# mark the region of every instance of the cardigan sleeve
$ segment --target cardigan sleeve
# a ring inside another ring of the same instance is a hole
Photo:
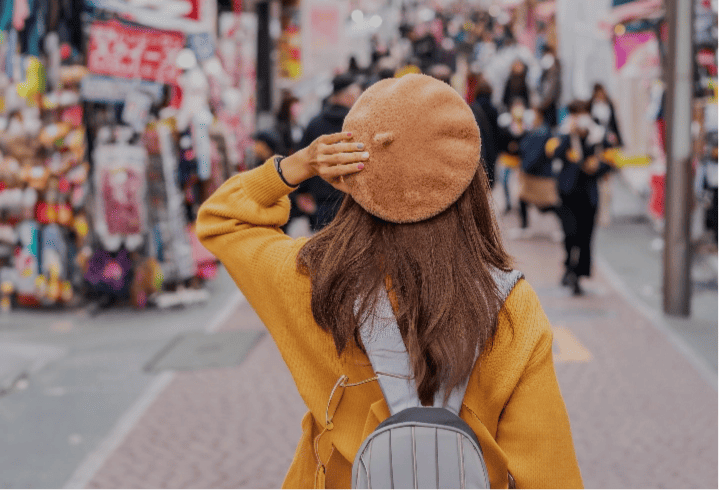
[[[254,296],[258,294],[268,295],[273,293],[280,282],[278,277],[294,268],[294,261],[301,244],[284,234],[279,228],[288,221],[290,206],[288,195],[293,189],[284,184],[275,170],[272,158],[264,164],[252,170],[236,175],[224,183],[199,209],[196,230],[201,243],[223,263],[236,283],[251,303]]]
[[[220,260],[270,333],[291,373],[301,396],[318,421],[323,416],[327,401],[324,393],[329,393],[338,376],[339,363],[331,335],[315,323],[311,308],[311,285],[309,277],[300,273],[296,265],[297,253],[306,242],[307,238],[293,239],[282,232],[279,227],[287,222],[290,209],[288,194],[294,189],[282,183],[271,158],[261,166],[228,179],[200,208],[196,228],[201,243]]]
[[[282,232],[279,227],[285,224],[289,218],[290,204],[287,196],[293,189],[282,182],[271,159],[261,166],[228,179],[199,209],[196,229],[201,243],[220,260],[274,339],[297,384],[301,395],[306,395],[311,383],[324,376],[333,383],[336,379],[336,357],[331,335],[321,330],[314,321],[311,309],[311,286],[309,278],[297,271],[296,260],[298,252],[306,242],[307,238],[293,239]],[[309,406],[318,411],[319,407]]]
[[[575,453],[568,414],[559,387],[553,363],[551,327],[539,305],[538,309],[534,309],[540,333],[530,358],[500,416],[496,441],[508,457],[509,471],[515,479],[517,488],[582,488],[583,484]]]

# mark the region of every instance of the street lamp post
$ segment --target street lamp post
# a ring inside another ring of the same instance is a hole
[[[665,204],[665,232],[663,295],[664,313],[680,316],[688,316],[690,312],[691,286],[690,280],[691,260],[690,227],[691,193],[691,112],[692,90],[692,8],[693,0],[665,0],[668,29],[668,46],[665,71],[666,77],[665,103],[667,127],[666,150],[667,160]]]

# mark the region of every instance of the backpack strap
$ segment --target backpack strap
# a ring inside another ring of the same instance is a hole
[[[393,415],[407,408],[422,406],[417,394],[409,358],[386,291],[383,287],[379,292],[375,310],[360,321],[360,334],[369,359],[377,376],[382,391],[391,414]],[[524,275],[519,271],[514,270],[507,272],[493,269],[492,274],[499,291],[502,303],[504,302],[514,286]],[[445,408],[458,415],[460,410],[469,379],[452,391],[446,404],[443,403],[443,389],[436,393],[433,406]]]

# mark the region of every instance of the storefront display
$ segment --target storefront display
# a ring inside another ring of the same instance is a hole
[[[611,35],[615,58],[614,71],[615,82],[621,87],[616,101],[619,121],[624,131],[625,153],[628,157],[652,162],[645,168],[644,179],[639,179],[639,191],[648,196],[647,210],[649,215],[660,227],[664,217],[664,205],[666,174],[666,154],[665,89],[663,81],[663,57],[666,53],[667,27],[663,3],[658,0],[614,0],[612,12],[600,24],[605,31]],[[693,63],[694,81],[692,134],[693,142],[693,165],[697,182],[703,182],[696,185],[698,202],[702,204],[707,189],[712,189],[711,171],[704,163],[716,148],[717,23],[716,3],[705,0],[694,0]],[[709,207],[715,207],[713,200],[709,199]]]
[[[242,168],[242,156],[254,126],[254,43],[241,14],[232,14],[233,59],[226,59],[215,37],[216,8],[214,0],[161,1],[146,5],[122,0],[84,0],[87,14],[77,28],[67,29],[67,21],[79,21],[80,0],[70,0],[60,8],[60,18],[40,29],[35,17],[42,17],[42,9],[23,15],[24,24],[0,25],[0,177],[0,313],[16,307],[74,306],[91,302],[104,305],[129,303],[139,309],[149,306],[167,307],[204,301],[210,296],[202,284],[216,275],[218,264],[196,238],[193,225],[199,205],[228,178]],[[170,5],[187,7],[183,13],[162,11]],[[38,8],[48,5],[48,0],[37,0]]]

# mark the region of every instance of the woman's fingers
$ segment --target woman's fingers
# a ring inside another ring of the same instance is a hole
[[[320,176],[324,179],[330,181],[346,175],[349,175],[361,171],[364,167],[364,163],[356,163],[344,165],[340,165],[329,167],[323,167],[320,172]]]
[[[369,159],[369,153],[364,150],[364,144],[350,141],[352,137],[351,133],[345,132],[321,136],[317,139],[314,148],[314,164],[317,174],[336,188],[344,192],[350,192],[343,180],[343,176],[359,172],[364,168],[364,162]]]
[[[317,140],[318,142],[326,145],[330,145],[344,141],[348,141],[352,137],[351,133],[347,132],[342,132],[340,133],[336,133],[325,135],[320,136]]]
[[[356,152],[364,150],[365,147],[363,143],[335,143],[337,144],[325,145],[322,146],[320,152],[326,155],[340,153],[349,153]]]
[[[325,154],[318,156],[318,162],[323,165],[344,165],[352,163],[361,162],[366,161],[369,157],[369,152],[352,152],[346,153]]]

